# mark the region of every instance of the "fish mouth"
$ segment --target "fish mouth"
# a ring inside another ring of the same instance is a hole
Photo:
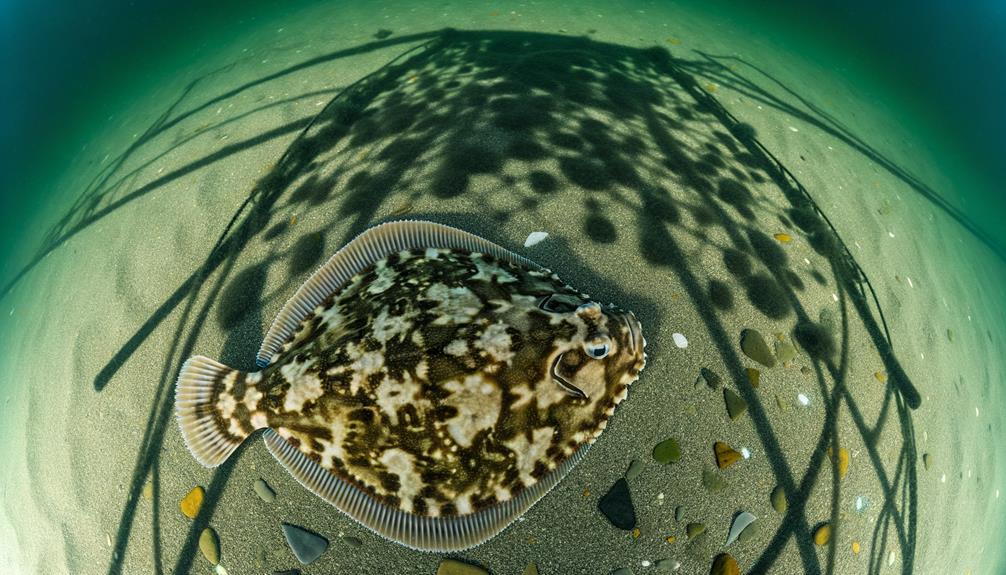
[[[550,371],[552,377],[555,382],[568,393],[573,396],[582,399],[588,399],[588,396],[580,389],[558,374],[558,367],[564,353],[560,353],[556,357],[552,364]]]
[[[632,311],[620,314],[620,318],[625,324],[629,332],[628,343],[630,353],[634,355],[638,355],[642,354],[646,344],[645,338],[643,336],[640,322],[636,318]]]

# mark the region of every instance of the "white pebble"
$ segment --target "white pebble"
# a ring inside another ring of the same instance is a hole
[[[971,478],[972,476],[972,471],[970,468],[968,471],[968,478]]]
[[[908,276],[906,276],[907,281],[911,288],[914,288],[914,285],[912,279]]]
[[[789,130],[793,132],[798,132],[798,129],[796,127],[790,126],[789,125]]]
[[[979,417],[979,408],[977,405],[975,408],[976,417]]]
[[[941,482],[944,483],[946,482],[946,476],[944,472],[941,476]]]
[[[657,498],[662,501],[663,500],[665,496],[663,492],[662,492],[658,494]]]
[[[808,258],[804,258],[803,260],[805,264],[810,265],[811,263],[811,262]]]
[[[529,247],[535,245],[539,243],[549,236],[548,232],[532,232],[526,239],[524,243],[524,247]]]
[[[855,507],[856,511],[862,511],[865,506],[864,498],[861,496],[857,496],[855,503]]]
[[[895,554],[893,550],[889,553],[887,562],[889,567],[890,566],[895,562]]]
[[[799,393],[801,394],[798,394],[797,398],[800,403],[805,406],[809,405],[809,399],[805,394]]]
[[[644,567],[649,567],[651,564],[651,562],[647,560],[642,560],[641,562],[641,566]]]
[[[924,442],[928,442],[928,433],[929,432],[925,431],[923,433]],[[928,400],[928,395],[927,398]]]
[[[895,236],[895,234],[893,232],[889,231],[888,234],[890,238],[894,238]]]
[[[996,493],[995,495],[997,500],[999,498],[1000,494],[1000,490],[998,489],[996,489]]]
[[[835,302],[838,302],[839,300],[838,296],[835,292],[834,294],[833,292],[832,297]]]
[[[751,455],[750,451],[747,447],[742,447],[740,451],[744,459],[749,459]]]
[[[686,348],[688,345],[688,340],[683,334],[674,332],[672,335],[673,340],[675,344],[678,348]]]
[[[227,571],[221,564],[217,564],[215,567],[215,571],[217,575],[229,575]]]

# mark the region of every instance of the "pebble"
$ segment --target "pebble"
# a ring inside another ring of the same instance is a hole
[[[728,554],[723,554],[719,555],[715,558],[710,571],[710,575],[740,575],[740,569],[735,559]]]
[[[797,354],[796,348],[789,341],[776,341],[774,345],[776,358],[778,362],[783,363],[784,365],[793,360]]]
[[[930,454],[928,453],[924,453],[923,455],[923,459],[924,469],[929,470],[932,464],[932,458]]]
[[[813,375],[813,371],[807,366],[803,366],[800,371],[804,376],[809,377]]]
[[[216,575],[229,575],[228,571],[221,564],[217,564],[214,569]]]
[[[776,240],[782,243],[789,243],[792,239],[790,235],[785,233],[777,233],[773,235]]]
[[[776,360],[762,335],[757,331],[753,329],[744,329],[741,333],[740,345],[744,354],[751,359],[769,368],[774,367],[776,363]]]
[[[322,555],[327,548],[329,543],[327,539],[303,528],[286,523],[282,523],[282,528],[284,535],[289,546],[300,563],[304,565],[308,565]]]
[[[722,491],[728,486],[727,481],[708,468],[704,468],[702,476],[702,482],[704,487],[709,491],[714,493]]]
[[[672,338],[675,344],[679,348],[687,348],[688,344],[688,339],[682,334],[676,332],[672,334]]]
[[[728,534],[727,540],[725,545],[728,546],[734,542],[746,528],[757,520],[756,516],[748,512],[741,512],[735,517]]]
[[[887,377],[887,375],[885,371],[878,371],[874,373],[874,375],[875,379],[881,383],[886,383]]]
[[[851,545],[852,551],[853,553],[858,555],[860,553],[861,547],[859,542],[857,541],[853,541]]]
[[[755,368],[746,368],[746,373],[748,382],[752,388],[757,389],[760,384],[760,371]]]
[[[809,405],[809,399],[805,394],[801,393],[796,397],[801,405],[805,406]]]
[[[748,403],[735,393],[735,392],[728,388],[724,388],[724,398],[728,415],[731,420],[735,420],[745,413],[748,407]]]
[[[723,442],[715,442],[713,446],[717,464],[720,469],[725,469],[737,461],[742,458],[741,454],[730,447],[730,446]]]
[[[773,490],[770,496],[770,500],[773,508],[780,513],[785,513],[788,507],[788,505],[784,490],[782,486],[778,485]]]
[[[533,232],[529,234],[524,243],[524,247],[530,247],[535,245],[547,238],[549,234],[546,232],[538,231],[540,232]]]
[[[219,563],[220,555],[220,548],[219,539],[215,531],[211,528],[207,526],[201,533],[199,540],[199,548],[206,560],[215,565]]]
[[[529,563],[525,568],[522,575],[539,575],[538,569],[535,563]]]
[[[678,506],[675,508],[674,517],[677,522],[678,522],[682,521],[684,512],[683,507],[684,506]]]
[[[775,399],[777,406],[780,410],[780,411],[784,413],[788,411],[790,407],[789,403],[784,401],[779,395],[775,395]]]
[[[719,388],[722,384],[722,378],[715,372],[708,368],[702,368],[700,372],[700,377],[704,380],[708,387],[714,390]]]
[[[617,528],[629,531],[636,526],[636,517],[628,484],[625,479],[621,478],[615,482],[605,495],[598,500],[598,507],[602,514]]]
[[[258,497],[268,504],[274,501],[276,496],[275,491],[262,479],[260,478],[254,482],[253,488]]]
[[[452,559],[443,559],[437,568],[436,575],[488,575],[488,571],[480,567]]]
[[[888,566],[890,566],[894,564],[896,557],[895,553],[893,550],[889,553],[887,562]]]
[[[360,547],[363,545],[363,541],[357,537],[353,536],[346,536],[342,538],[346,543],[353,547]]]
[[[150,501],[153,497],[153,485],[152,481],[148,479],[148,480],[144,485],[142,493],[143,498]]]
[[[837,464],[838,468],[839,478],[844,478],[848,471],[849,465],[849,450],[843,447],[838,450],[838,460]],[[830,447],[827,452],[829,457],[834,461],[833,453]]]
[[[663,559],[657,561],[654,565],[659,571],[668,572],[676,571],[680,569],[681,565],[679,561],[671,559]]]
[[[741,454],[744,459],[748,459],[751,457],[751,453],[749,449],[747,447],[743,447],[739,450]]]
[[[680,447],[676,439],[669,438],[656,445],[651,453],[653,457],[658,463],[665,464],[679,461],[681,456]]]
[[[180,501],[179,506],[182,513],[191,519],[196,517],[203,502],[205,494],[203,487],[196,486]]]
[[[634,458],[630,463],[628,468],[625,474],[625,478],[629,481],[631,481],[640,475],[644,468],[644,464],[640,461]]]
[[[830,539],[831,531],[831,527],[829,523],[824,523],[816,529],[813,537],[815,544],[822,546],[826,545]]]
[[[687,524],[686,529],[686,533],[689,539],[691,540],[705,532],[706,528],[705,523],[696,522],[691,523]]]

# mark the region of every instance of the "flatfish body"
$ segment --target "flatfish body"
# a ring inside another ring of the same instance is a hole
[[[304,284],[276,317],[258,355],[259,372],[239,372],[203,356],[193,356],[183,366],[176,386],[176,413],[184,440],[195,458],[208,467],[219,465],[250,435],[261,428],[268,450],[304,486],[362,524],[389,539],[420,550],[450,551],[472,547],[497,534],[549,491],[582,458],[645,365],[645,339],[633,313],[597,303],[559,280],[554,273],[473,234],[431,222],[401,221],[374,226],[341,249]]]

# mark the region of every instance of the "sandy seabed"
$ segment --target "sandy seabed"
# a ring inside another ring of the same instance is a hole
[[[389,2],[361,7],[317,7],[262,17],[226,41],[155,75],[94,133],[54,185],[57,191],[16,258],[25,271],[1,301],[3,466],[0,569],[12,573],[212,573],[198,549],[199,533],[209,525],[220,535],[223,565],[232,575],[300,569],[304,573],[433,573],[442,556],[416,552],[378,538],[305,490],[253,438],[220,469],[204,469],[186,451],[173,416],[173,385],[182,361],[197,352],[247,370],[274,315],[314,268],[353,236],[377,222],[406,217],[444,222],[476,233],[548,266],[573,286],[637,313],[648,341],[649,365],[583,463],[519,521],[483,546],[453,556],[496,573],[519,573],[532,561],[542,574],[606,573],[623,566],[643,574],[662,558],[681,562],[681,573],[707,573],[716,554],[729,552],[745,573],[994,573],[1001,569],[1002,498],[1003,394],[1004,263],[954,216],[960,175],[883,93],[833,60],[808,56],[757,23],[679,6],[524,5],[515,10],[459,2],[442,7]],[[805,340],[792,364],[766,369],[743,355],[738,342],[744,328],[792,343],[798,326],[821,325],[835,345]],[[645,467],[630,483],[639,535],[614,528],[597,510],[597,501],[635,458]],[[330,539],[329,550],[310,566],[299,566],[282,539],[281,522],[304,526]],[[749,404],[745,415],[731,422],[720,392],[695,383],[702,367],[713,370]],[[756,514],[758,531],[744,542],[724,546],[732,518],[741,510]],[[869,280],[860,277],[791,177],[803,183]],[[195,521],[180,514],[177,503],[195,484],[206,487],[207,498]],[[670,436],[679,439],[683,459],[669,466],[654,462],[651,447]],[[749,450],[750,458],[715,471],[714,441]],[[780,484],[790,495],[787,514],[774,511],[768,496]],[[278,492],[276,502],[264,503],[251,490],[261,476]],[[848,449],[849,471],[841,479],[827,449]],[[815,545],[813,531],[827,521],[833,526],[829,544]],[[728,484],[715,493],[702,485],[706,469]],[[537,230],[551,234],[543,243],[523,249],[524,237]],[[685,524],[704,522],[707,534],[688,542]],[[752,135],[790,172],[788,177],[753,142]],[[758,389],[747,384],[748,367],[762,370]]]

